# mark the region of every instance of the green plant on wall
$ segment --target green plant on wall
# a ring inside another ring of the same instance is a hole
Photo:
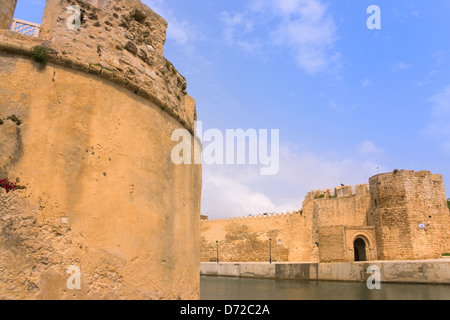
[[[40,46],[36,46],[34,47],[33,48],[33,52],[32,56],[35,61],[40,64],[42,68],[46,66],[47,62],[47,57],[48,49],[44,47]]]

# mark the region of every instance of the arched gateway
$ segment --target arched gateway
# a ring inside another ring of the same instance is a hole
[[[366,248],[366,242],[361,238],[356,238],[354,242],[354,248],[355,262],[363,261],[367,261]]]

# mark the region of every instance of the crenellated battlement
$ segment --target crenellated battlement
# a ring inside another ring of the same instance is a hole
[[[271,258],[284,262],[312,261],[331,262],[352,262],[357,260],[436,259],[449,250],[449,232],[450,218],[442,175],[432,173],[428,171],[419,171],[393,170],[395,171],[377,175],[369,179],[369,184],[362,184],[354,186],[341,186],[333,189],[313,190],[306,195],[301,212],[204,221],[201,225],[201,253],[202,261],[215,261],[216,253],[220,254],[220,260],[229,262],[244,261],[258,262],[267,261],[270,248],[274,254]]]
[[[312,191],[308,193],[305,199],[306,200],[329,199],[342,198],[360,195],[367,196],[369,191],[369,184],[361,184],[354,186],[343,186],[337,187],[333,189],[317,190]]]
[[[222,223],[226,224],[235,223],[244,223],[266,221],[269,223],[275,222],[278,220],[285,220],[290,218],[294,215],[298,215],[301,214],[300,211],[294,211],[290,213],[289,212],[277,214],[263,215],[256,215],[240,217],[226,218],[217,219],[209,220],[202,220],[201,223],[206,225],[209,224],[215,224]]]

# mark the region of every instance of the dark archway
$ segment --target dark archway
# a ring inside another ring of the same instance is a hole
[[[366,244],[364,240],[360,238],[357,238],[354,242],[354,248],[355,258],[355,262],[362,261],[367,261],[366,252]]]

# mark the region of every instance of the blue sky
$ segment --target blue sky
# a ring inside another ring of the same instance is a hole
[[[314,189],[334,188],[342,183],[353,185],[367,182],[372,175],[397,169],[426,170],[442,174],[448,190],[450,183],[450,56],[450,2],[443,0],[416,1],[292,0],[253,0],[228,1],[143,0],[169,22],[165,55],[188,80],[188,93],[196,99],[199,118],[205,129],[280,129],[280,172],[274,176],[260,176],[258,166],[204,166],[202,212],[213,218],[237,216],[267,212],[282,212],[299,210],[306,193]],[[42,15],[43,1],[20,0],[15,17],[39,23]],[[378,5],[381,10],[381,30],[369,30],[366,25],[368,5]]]

